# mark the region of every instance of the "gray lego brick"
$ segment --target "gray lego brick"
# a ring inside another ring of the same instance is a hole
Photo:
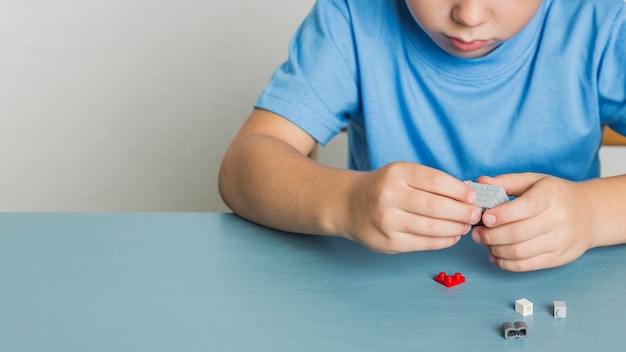
[[[504,337],[508,339],[515,338],[525,338],[527,335],[527,325],[522,321],[518,321],[514,323],[508,322],[502,323],[502,328]]]
[[[476,199],[473,204],[480,207],[484,209],[489,209],[509,201],[509,198],[505,191],[502,187],[498,186],[488,185],[474,182],[470,181],[465,181],[465,183],[471,186],[476,191],[477,195]]]

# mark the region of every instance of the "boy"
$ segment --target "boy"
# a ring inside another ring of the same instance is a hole
[[[240,215],[258,223],[292,232],[344,236],[378,252],[391,253],[438,249],[452,246],[482,219],[484,226],[475,226],[470,236],[489,250],[491,260],[504,270],[525,271],[564,265],[594,247],[626,243],[626,176],[600,179],[598,153],[604,124],[626,135],[626,9],[622,0],[319,0],[292,40],[289,60],[279,68],[224,156],[220,172],[219,189],[226,204]],[[350,171],[324,167],[307,157],[317,142],[324,144],[346,126],[349,138]],[[471,204],[476,194],[462,179],[500,186],[517,199],[484,212]]]

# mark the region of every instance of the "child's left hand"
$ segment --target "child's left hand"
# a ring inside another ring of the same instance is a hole
[[[542,174],[525,173],[502,175],[494,178],[482,177],[476,180],[481,183],[503,186],[509,195],[518,197],[515,200],[485,211],[482,218],[484,226],[475,227],[472,234],[474,241],[483,244],[490,253],[490,260],[503,269],[511,271],[528,271],[558,266],[574,261],[593,245],[594,222],[590,213],[591,195],[588,189],[582,184]]]

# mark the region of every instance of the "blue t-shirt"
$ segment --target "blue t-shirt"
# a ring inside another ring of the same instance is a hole
[[[292,40],[289,59],[276,72],[255,106],[281,115],[296,124],[323,145],[346,126],[349,140],[349,167],[359,170],[373,170],[395,161],[409,161],[440,169],[460,179],[474,179],[479,176],[528,171],[545,173],[573,180],[582,180],[598,177],[600,169],[598,155],[604,124],[626,135],[626,5],[620,0],[544,0],[537,13],[524,29],[485,57],[474,59],[458,58],[441,50],[415,22],[403,0],[318,0]]]

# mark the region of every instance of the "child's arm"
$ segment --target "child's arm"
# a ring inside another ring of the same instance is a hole
[[[271,112],[255,109],[225,152],[220,171],[219,186],[223,200],[237,214],[264,225],[288,231],[301,233],[339,235],[359,242],[378,252],[393,253],[450,247],[480,219],[480,209],[470,204],[476,195],[471,187],[441,171],[411,163],[394,163],[373,172],[359,172],[326,167],[306,157],[316,144],[315,140],[291,122]]]
[[[486,211],[483,216],[484,227],[476,227],[472,235],[474,240],[485,245],[489,251],[491,260],[504,269],[514,271],[526,271],[559,266],[575,260],[590,248],[626,243],[626,175],[577,183],[541,174],[526,173],[502,175],[495,178],[481,177],[478,182],[503,186],[509,194],[519,197],[512,201]]]

